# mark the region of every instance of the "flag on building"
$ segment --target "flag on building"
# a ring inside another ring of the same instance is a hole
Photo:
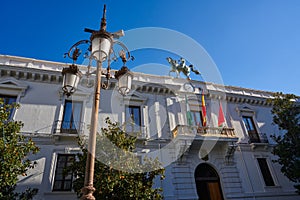
[[[188,103],[187,97],[185,94],[186,106],[186,112],[187,124],[190,126],[194,125],[193,124],[192,114]]]
[[[218,127],[224,127],[225,125],[225,119],[222,107],[221,101],[219,101],[219,108],[218,123]]]
[[[202,121],[203,119],[202,123],[204,127],[207,125],[207,120],[206,107],[205,102],[204,93],[202,90]]]

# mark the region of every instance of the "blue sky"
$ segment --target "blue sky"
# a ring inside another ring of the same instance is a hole
[[[174,0],[90,0],[86,1],[74,0],[53,0],[49,1],[41,0],[17,0],[13,1],[1,1],[1,9],[0,54],[13,55],[63,62],[71,62],[63,58],[64,54],[72,44],[79,40],[89,38],[89,34],[84,32],[84,28],[98,29],[104,3],[107,4],[108,31],[114,32],[120,29],[129,30],[144,27],[161,27],[177,31],[186,35],[198,42],[203,47],[213,60],[219,69],[225,85],[231,85],[261,90],[278,91],[300,95],[299,79],[300,75],[300,0],[294,0]],[[142,65],[142,61],[151,62],[151,55],[142,59],[143,53],[136,52],[136,62]],[[158,58],[161,59],[161,63],[167,65],[163,57],[158,57],[154,62],[159,62]],[[135,67],[132,62],[129,67]]]

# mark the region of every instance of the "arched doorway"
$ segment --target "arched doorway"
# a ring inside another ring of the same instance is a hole
[[[195,179],[198,197],[199,197],[199,200],[224,200],[223,196],[220,183],[220,179],[218,174],[215,169],[214,169],[209,165],[205,163],[203,163],[198,165],[195,171]]]

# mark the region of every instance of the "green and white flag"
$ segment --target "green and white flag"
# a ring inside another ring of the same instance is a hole
[[[186,112],[187,124],[190,126],[194,125],[193,124],[192,114],[190,110],[190,108],[188,102],[187,96],[185,94],[186,106]]]

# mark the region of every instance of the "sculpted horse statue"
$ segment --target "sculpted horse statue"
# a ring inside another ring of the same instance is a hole
[[[180,58],[179,63],[175,60],[170,57],[168,57],[167,60],[169,63],[171,67],[171,71],[170,69],[169,74],[170,76],[171,72],[175,72],[176,73],[176,77],[178,78],[181,71],[185,76],[186,76],[188,80],[191,80],[190,75],[191,71],[198,75],[200,75],[200,72],[196,69],[195,69],[193,65],[187,65],[185,60],[184,58]]]

